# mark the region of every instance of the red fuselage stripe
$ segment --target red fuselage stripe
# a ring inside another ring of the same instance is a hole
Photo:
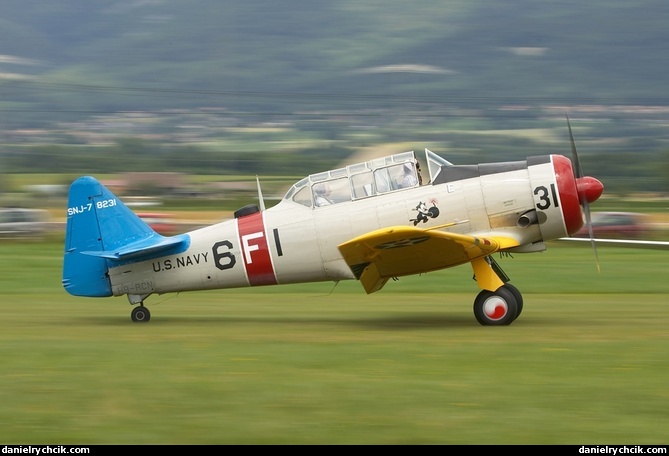
[[[272,285],[277,284],[275,272],[272,264],[270,252],[263,219],[262,212],[254,213],[237,219],[239,237],[242,253],[242,258],[246,271],[250,286],[265,285]]]

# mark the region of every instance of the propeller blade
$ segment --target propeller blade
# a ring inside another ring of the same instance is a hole
[[[597,268],[598,272],[601,272],[600,264],[598,258],[598,254],[595,241],[590,213],[589,204],[585,199],[583,204],[586,221],[586,224],[588,228],[589,238],[590,238],[591,244],[595,258]]]
[[[579,187],[578,182],[584,175],[582,170],[575,143],[568,115],[567,113],[566,118],[568,126],[569,134],[574,165],[574,174],[576,179],[579,199],[584,211],[586,223],[595,259],[598,272],[601,272],[592,224],[589,204],[588,199],[584,193],[586,192]]]
[[[568,126],[570,140],[572,153],[572,158],[574,162],[574,169],[575,177],[578,178],[583,177],[583,174],[577,152],[574,138],[572,132],[568,115],[566,115],[566,118]]]

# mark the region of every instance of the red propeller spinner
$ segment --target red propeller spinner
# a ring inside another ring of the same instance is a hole
[[[576,178],[576,185],[580,203],[583,204],[588,203],[592,203],[600,197],[604,188],[603,184],[596,178],[588,176]]]

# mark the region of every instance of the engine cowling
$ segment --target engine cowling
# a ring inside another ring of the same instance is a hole
[[[539,224],[543,240],[548,240],[572,235],[582,228],[585,222],[582,207],[597,200],[603,192],[603,183],[591,176],[577,177],[570,159],[560,154],[540,157],[528,157],[528,166],[537,212],[546,215],[538,218],[546,222]]]

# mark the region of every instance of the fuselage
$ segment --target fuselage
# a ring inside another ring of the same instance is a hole
[[[450,166],[430,164],[429,182],[409,188],[382,188],[372,169],[368,169],[371,184],[359,184],[365,191],[356,191],[357,177],[363,175],[350,168],[340,176],[330,175],[318,178],[335,186],[339,180],[351,186],[350,196],[327,206],[318,207],[303,195],[319,182],[315,177],[292,189],[277,205],[263,211],[251,211],[233,219],[187,233],[190,240],[186,249],[178,253],[114,265],[108,269],[113,295],[131,294],[140,295],[181,291],[352,279],[354,275],[342,257],[338,245],[364,233],[392,226],[413,226],[426,229],[447,225],[440,229],[464,234],[505,236],[518,240],[519,252],[544,250],[543,241],[568,236],[583,224],[570,164],[566,170],[566,158],[559,156],[543,156],[515,162],[467,166]]]

